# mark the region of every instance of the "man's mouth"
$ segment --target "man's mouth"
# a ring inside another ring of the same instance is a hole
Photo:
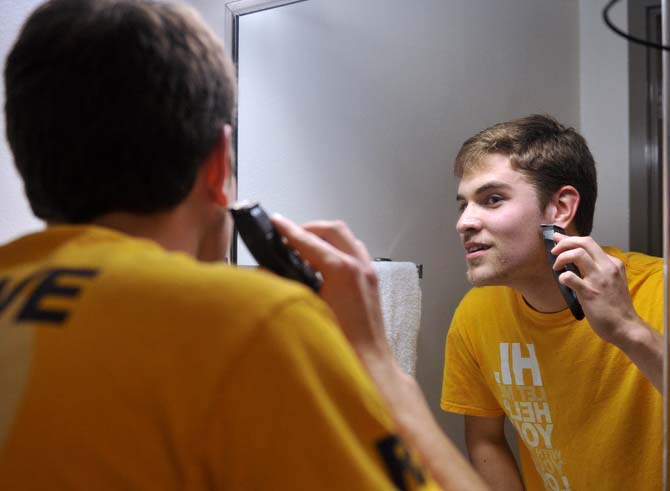
[[[480,256],[484,254],[486,250],[490,249],[490,245],[478,243],[466,243],[465,245],[466,255],[466,259],[472,259]]]

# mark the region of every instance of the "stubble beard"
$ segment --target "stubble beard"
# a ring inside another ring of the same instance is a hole
[[[509,276],[505,266],[507,262],[504,258],[494,255],[493,257],[483,258],[479,258],[469,261],[467,265],[467,277],[469,282],[476,287],[482,286],[505,285],[505,279]]]

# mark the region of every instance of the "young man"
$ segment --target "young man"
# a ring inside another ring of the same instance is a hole
[[[455,161],[455,174],[461,178],[457,199],[462,213],[456,226],[463,242],[469,280],[476,287],[467,294],[456,311],[447,337],[442,402],[442,409],[465,415],[467,447],[476,470],[497,489],[522,489],[521,479],[504,436],[503,423],[506,415],[517,430],[525,488],[531,490],[583,490],[661,489],[662,403],[660,393],[662,364],[663,276],[661,259],[599,246],[590,236],[597,190],[595,164],[583,137],[546,116],[532,116],[490,127],[465,142]],[[550,270],[539,225],[552,223],[566,229],[566,235],[555,233],[556,271],[573,262],[583,277],[564,271],[559,281],[575,291],[587,318],[579,322],[572,316]]]
[[[445,488],[485,489],[479,478],[438,430],[416,385],[393,361],[384,338],[375,279],[367,252],[342,223],[320,222],[301,228],[281,218],[276,222],[295,247],[323,274],[322,301],[305,287],[262,272],[241,271],[221,263],[229,246],[231,222],[226,210],[234,198],[230,148],[234,109],[234,82],[220,43],[189,8],[143,0],[52,0],[29,17],[5,64],[7,135],[32,208],[49,227],[0,247],[0,489],[72,489],[381,490],[436,489],[436,485],[411,456],[400,437],[411,445]]]

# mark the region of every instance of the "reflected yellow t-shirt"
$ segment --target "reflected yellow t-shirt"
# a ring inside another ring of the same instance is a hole
[[[0,490],[110,489],[355,490],[435,489],[433,482],[410,459],[373,384],[339,330],[328,307],[305,287],[267,273],[199,263],[183,254],[167,252],[154,243],[93,226],[55,227],[0,247],[0,391],[3,401],[0,413]]]
[[[507,287],[482,287],[472,289],[463,299],[454,316],[447,338],[441,407],[446,411],[481,417],[493,417],[506,414],[517,430],[524,480],[528,490],[661,490],[662,434],[662,399],[660,394],[624,353],[595,335],[586,319],[576,322],[568,309],[552,314],[542,314],[530,308],[516,291]],[[656,330],[663,331],[663,267],[660,259],[607,247],[606,252],[624,261],[630,290],[637,313]]]

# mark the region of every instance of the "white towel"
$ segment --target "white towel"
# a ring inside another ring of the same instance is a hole
[[[383,261],[374,261],[373,265],[378,278],[381,305],[387,340],[394,355],[402,368],[410,375],[414,376],[417,356],[416,350],[421,314],[421,293],[417,268],[416,264],[409,262]]]

